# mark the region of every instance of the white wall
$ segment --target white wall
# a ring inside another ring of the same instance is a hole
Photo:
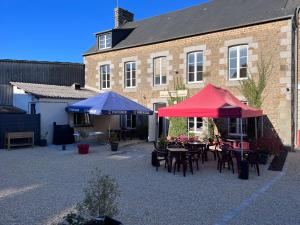
[[[61,99],[40,99],[39,104],[39,108],[41,116],[41,134],[42,138],[48,131],[47,139],[48,143],[52,143],[53,139],[53,124],[55,121],[57,125],[64,125],[69,124],[69,116],[65,109],[71,104],[78,101],[71,100],[65,99],[67,100]]]
[[[35,99],[31,95],[24,92],[24,90],[20,89],[16,88],[18,87],[13,86],[13,106],[14,106],[23,110],[29,113],[29,102],[31,102]]]

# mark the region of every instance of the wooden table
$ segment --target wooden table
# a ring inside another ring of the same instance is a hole
[[[33,147],[34,145],[34,132],[10,132],[5,134],[5,145],[6,145],[8,150],[10,150],[11,147],[26,146],[28,145]],[[17,139],[22,139],[26,140],[26,141],[18,143],[12,143],[11,140],[15,140]]]

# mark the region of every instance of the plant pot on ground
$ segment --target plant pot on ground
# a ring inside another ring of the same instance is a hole
[[[111,147],[111,151],[117,151],[118,149],[118,145],[119,145],[118,141],[118,137],[117,133],[113,132],[110,134],[110,138],[109,142]]]
[[[47,146],[47,140],[48,132],[47,132],[43,135],[41,135],[41,138],[39,142],[39,146],[43,146],[41,147]]]
[[[81,154],[88,154],[89,152],[89,144],[85,143],[80,143],[77,145],[78,151],[78,153]],[[79,131],[80,142],[81,142],[88,137],[88,133],[84,131]]]

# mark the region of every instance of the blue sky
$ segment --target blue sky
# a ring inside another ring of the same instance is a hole
[[[0,59],[16,59],[39,60],[74,62],[82,62],[82,54],[93,45],[95,40],[94,33],[100,31],[112,28],[114,25],[113,15],[114,16],[113,10],[116,5],[116,0],[17,0],[0,0],[0,25],[1,29],[0,34]],[[199,4],[205,0],[119,0],[119,6],[123,8],[127,9],[135,14],[135,20],[138,20]]]

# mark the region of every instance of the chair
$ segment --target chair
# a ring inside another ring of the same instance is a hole
[[[192,159],[189,155],[188,152],[177,152],[175,158],[177,160],[175,160],[173,172],[175,176],[176,168],[179,173],[180,169],[181,164],[183,168],[183,176],[185,177],[186,175],[187,165],[189,165],[191,173],[193,174]]]
[[[251,166],[251,167],[255,166],[257,171],[258,176],[260,176],[259,161],[259,156],[258,152],[249,152],[248,157],[248,161]]]
[[[155,164],[156,166],[156,171],[158,171],[158,167],[160,166],[160,162],[163,161],[165,161],[165,167],[166,169],[169,165],[169,160],[168,153],[167,149],[162,149],[158,147],[156,142],[152,142],[154,143],[154,149],[156,156],[156,160],[155,158],[156,162]]]
[[[218,161],[217,166],[217,168],[221,174],[223,168],[225,168],[225,164],[227,163],[228,165],[228,169],[232,168],[232,172],[234,175],[234,167],[233,160],[231,154],[231,153],[232,152],[228,151],[228,147],[230,146],[224,145],[221,146],[222,151],[218,151],[217,154]]]

